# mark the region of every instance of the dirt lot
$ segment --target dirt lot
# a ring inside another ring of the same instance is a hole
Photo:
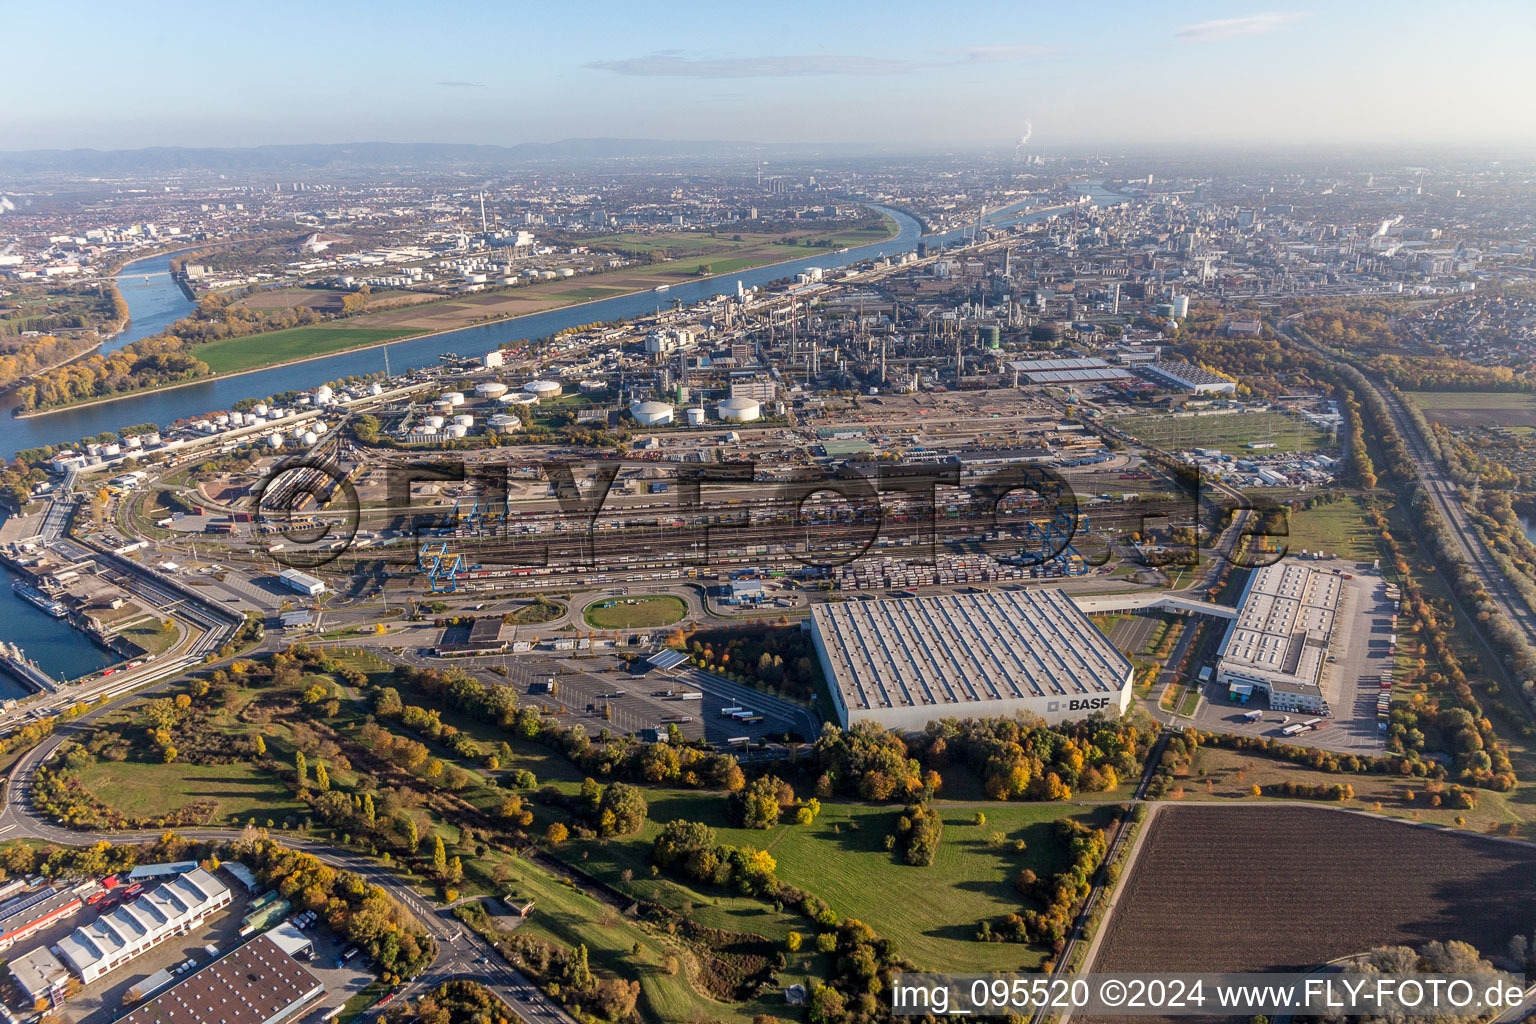
[[[1163,806],[1154,820],[1109,923],[1093,971],[1299,971],[1334,958],[1383,944],[1420,945],[1431,940],[1466,940],[1485,951],[1502,951],[1511,935],[1526,928],[1536,910],[1536,847],[1321,809],[1256,804],[1236,806]]]

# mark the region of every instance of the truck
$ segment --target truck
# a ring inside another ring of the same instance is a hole
[[[1243,721],[1251,723],[1261,721],[1264,713],[1260,710],[1255,710],[1245,713],[1242,717]]]
[[[684,701],[702,701],[704,696],[703,692],[693,691],[689,691],[679,694],[678,699]]]
[[[1319,717],[1314,717],[1306,720],[1301,724],[1309,728],[1316,728],[1323,720]]]
[[[1307,731],[1310,727],[1300,723],[1294,723],[1287,726],[1282,729],[1282,735],[1289,737],[1295,736]]]
[[[744,708],[737,706],[728,707],[722,708],[720,712],[721,717],[730,718],[745,710]]]

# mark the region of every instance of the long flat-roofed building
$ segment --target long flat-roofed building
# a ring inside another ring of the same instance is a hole
[[[819,604],[812,609],[811,634],[842,725],[871,720],[893,728],[917,729],[936,719],[1010,715],[1024,710],[1052,723],[1082,718],[1096,711],[1121,713],[1130,705],[1132,665],[1060,589],[1032,590]]]
[[[1237,693],[1265,692],[1273,709],[1285,711],[1328,712],[1322,679],[1343,588],[1342,577],[1303,562],[1286,559],[1253,571],[1241,596],[1238,616],[1231,622],[1221,647],[1216,679]]]
[[[205,870],[199,867],[157,886],[151,891],[84,926],[59,941],[56,948],[63,960],[88,984],[130,961],[170,937],[190,932],[232,901],[231,891]]]
[[[316,976],[292,958],[271,938],[263,934],[239,947],[117,1020],[119,1024],[276,1024],[291,1017],[324,993],[324,986]]]

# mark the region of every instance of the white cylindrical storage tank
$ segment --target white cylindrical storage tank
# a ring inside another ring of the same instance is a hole
[[[230,416],[226,414],[218,414],[214,419],[215,423],[222,427],[229,425],[231,421]]]
[[[465,399],[464,393],[457,391],[450,391],[444,393],[440,396],[440,400],[446,402],[452,406],[464,405]]]
[[[143,446],[143,439],[139,436],[135,435],[124,438],[123,443],[129,449],[141,449]]]
[[[445,433],[452,438],[462,438],[467,436],[468,432],[468,428],[460,424],[455,423],[450,425],[445,428]]]
[[[257,402],[252,408],[252,412],[259,417],[263,417],[268,413],[269,408],[265,402]]]
[[[103,449],[103,444],[96,442],[91,442],[86,445],[86,450],[88,454],[98,456],[100,455]]]
[[[503,432],[515,431],[521,427],[520,417],[507,413],[497,413],[490,418],[489,424],[492,429]]]
[[[118,455],[121,451],[120,445],[116,443],[108,443],[103,446],[102,451],[102,455],[109,457]]]
[[[455,425],[462,426],[468,428],[472,427],[474,423],[474,416],[466,414],[462,414],[454,417],[453,421]]]
[[[540,398],[536,395],[528,392],[522,392],[510,397],[508,404],[518,407],[530,407],[538,404]]]
[[[307,446],[311,446],[317,443],[319,438],[317,434],[312,431],[308,431],[303,434],[302,439],[303,443]]]
[[[606,388],[606,382],[600,379],[587,379],[579,382],[579,389],[585,393],[591,393],[601,391]]]
[[[372,396],[377,396],[382,394],[383,390],[382,384],[374,383],[369,386],[369,394]]]
[[[328,404],[334,400],[334,393],[332,388],[327,385],[321,385],[314,391],[314,398],[317,403],[324,404]]]
[[[648,401],[634,404],[630,408],[631,415],[640,423],[644,425],[664,425],[672,422],[674,410],[670,404],[656,401]]]
[[[243,426],[246,421],[245,414],[238,411],[234,411],[229,414],[229,422],[231,426]]]
[[[277,449],[283,447],[284,439],[280,433],[274,432],[266,436],[266,444],[271,448]]]
[[[717,414],[721,420],[736,422],[749,422],[759,419],[761,415],[761,405],[757,400],[741,397],[735,397],[723,400],[717,406]]]
[[[430,429],[436,430],[442,428],[446,422],[446,417],[439,415],[432,415],[425,418],[425,425]]]
[[[156,445],[160,444],[162,440],[161,435],[157,432],[151,432],[143,436],[144,445]]]
[[[691,426],[698,426],[704,424],[706,418],[704,409],[696,407],[691,407],[686,410],[687,423]]]
[[[475,393],[479,398],[490,399],[500,398],[509,390],[506,384],[495,381],[487,381],[476,386]]]
[[[269,420],[279,420],[285,418],[289,415],[288,410],[281,408],[271,408],[268,413]]]
[[[543,399],[548,399],[560,396],[563,390],[562,386],[558,381],[539,379],[528,382],[525,386],[525,390]]]

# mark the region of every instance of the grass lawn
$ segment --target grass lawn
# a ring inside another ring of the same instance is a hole
[[[1299,417],[1279,412],[1236,413],[1179,415],[1160,414],[1133,416],[1112,421],[1112,425],[1151,444],[1174,449],[1214,447],[1235,455],[1247,452],[1249,443],[1274,443],[1274,449],[1253,450],[1254,455],[1263,453],[1310,451],[1337,446],[1330,436]]]
[[[897,854],[884,849],[885,836],[894,832],[900,807],[826,802],[815,824],[807,827],[782,824],[768,831],[724,827],[726,802],[724,794],[649,790],[649,821],[640,834],[622,841],[579,845],[582,869],[631,892],[680,909],[687,903],[702,922],[776,937],[795,925],[765,907],[710,888],[693,886],[668,876],[649,878],[649,851],[662,823],[678,818],[703,821],[716,828],[721,843],[765,849],[776,859],[778,878],[823,898],[838,915],[862,919],[924,970],[995,970],[1038,967],[1044,958],[1039,950],[1012,944],[978,944],[973,938],[979,923],[1027,906],[1012,884],[1019,871],[1028,866],[1041,875],[1060,869],[1060,853],[1051,830],[1053,822],[1068,815],[1105,822],[1111,811],[1068,804],[989,804],[981,808],[988,821],[983,827],[972,824],[977,807],[939,804],[946,827],[934,865],[919,868],[903,864]],[[993,832],[1027,842],[1025,853],[991,847]],[[634,876],[630,883],[620,881],[626,867]]]
[[[260,823],[269,818],[279,821],[291,814],[302,815],[307,811],[279,781],[247,764],[203,766],[188,764],[158,764],[128,761],[124,762],[98,762],[81,769],[78,774],[90,793],[128,816],[150,816],[177,810],[199,799],[212,798],[219,802],[214,821],[225,822],[253,817]]]
[[[644,597],[607,599],[588,605],[583,614],[588,626],[599,629],[626,629],[665,626],[681,621],[688,611],[684,601],[672,595],[656,595]]]
[[[1283,544],[1292,553],[1323,551],[1357,561],[1371,560],[1377,557],[1376,535],[1366,519],[1363,505],[1359,498],[1352,497],[1293,513],[1289,517],[1289,536],[1273,538],[1274,543]]]
[[[1190,799],[1224,798],[1253,800],[1250,788],[1257,783],[1269,794],[1269,787],[1289,780],[1303,784],[1350,784],[1356,793],[1355,799],[1341,802],[1317,801],[1324,805],[1372,811],[1406,819],[1456,827],[1455,818],[1463,817],[1465,829],[1484,833],[1512,823],[1526,827],[1532,820],[1531,808],[1514,799],[1515,794],[1478,790],[1478,806],[1471,810],[1457,810],[1414,806],[1406,801],[1406,792],[1423,790],[1424,780],[1375,774],[1329,773],[1300,766],[1258,753],[1203,747],[1197,752],[1193,772],[1175,780]]]
[[[1508,392],[1409,392],[1409,396],[1424,412],[1430,420],[1454,426],[1536,426],[1536,395]]]
[[[509,858],[506,862],[511,878],[508,886],[535,900],[536,911],[518,928],[569,948],[585,943],[592,967],[625,978],[637,979],[641,986],[640,1010],[644,1020],[658,1022],[717,1020],[744,1024],[760,1013],[783,1012],[783,1001],[772,994],[760,1001],[729,1005],[705,997],[695,990],[683,972],[669,976],[661,965],[667,954],[677,948],[671,941],[648,932],[612,909],[527,861]],[[638,942],[640,953],[632,952]]]
[[[511,618],[514,623],[522,625],[532,625],[550,621],[558,617],[564,613],[564,606],[554,602],[530,602],[519,607],[511,613]]]
[[[172,647],[179,634],[175,629],[168,632],[161,627],[159,621],[150,620],[121,629],[120,635],[137,644],[152,654],[159,654]]]
[[[319,326],[306,326],[245,337],[216,341],[194,347],[193,354],[207,364],[214,373],[229,373],[391,341],[421,334],[423,330],[410,328],[366,328]]]

